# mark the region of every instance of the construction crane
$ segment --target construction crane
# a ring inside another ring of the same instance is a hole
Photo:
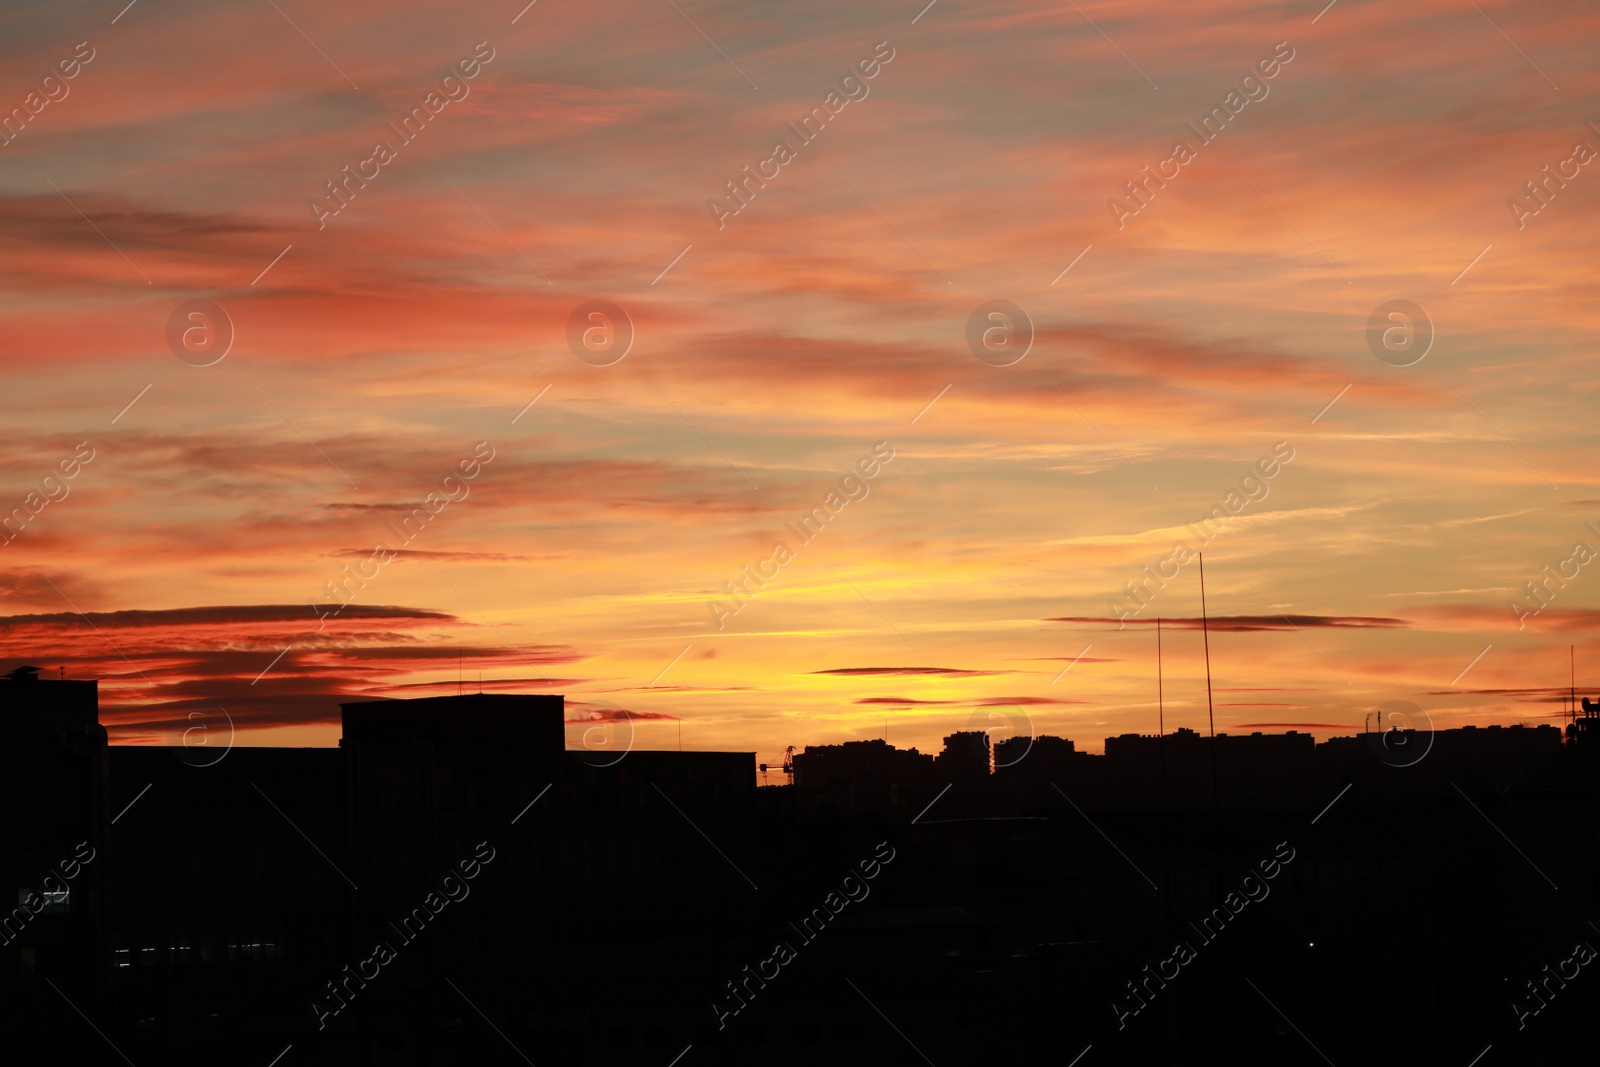
[[[794,772],[793,759],[795,752],[795,747],[792,744],[785,749],[782,771],[788,780],[788,784],[793,785],[794,779]]]

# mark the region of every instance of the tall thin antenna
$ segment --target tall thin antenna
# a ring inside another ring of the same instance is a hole
[[[1203,567],[1203,552],[1199,557],[1200,588],[1202,604],[1203,637],[1207,682],[1208,704],[1208,724],[1213,742],[1215,738],[1214,718],[1212,701],[1211,674],[1209,656],[1208,619],[1206,607]]]
[[[1164,941],[1170,940],[1171,922],[1171,887],[1168,843],[1169,831],[1167,796],[1165,785],[1164,752],[1165,741],[1164,724],[1164,699],[1162,659],[1161,618],[1156,619],[1158,673],[1158,772],[1161,815],[1158,831],[1162,855],[1162,910]],[[1170,1013],[1163,1016],[1169,1045],[1171,1041]]]
[[[1208,617],[1206,607],[1203,564],[1203,552],[1199,557],[1200,588],[1202,604],[1203,639],[1205,654],[1207,692],[1213,786],[1214,820],[1214,833],[1216,837],[1218,878],[1218,892],[1220,892],[1221,861],[1220,846],[1220,794],[1218,783],[1216,738],[1213,707],[1211,671],[1209,657]]]
[[[1156,621],[1158,666],[1158,736],[1164,739],[1164,702],[1162,676],[1161,645],[1161,618],[1157,617]]]
[[[1165,880],[1167,872],[1166,832],[1167,798],[1165,786],[1164,757],[1165,736],[1164,731],[1164,698],[1161,629],[1161,618],[1157,617],[1156,624],[1158,669],[1158,769],[1162,817],[1161,834],[1163,853],[1163,871]]]
[[[1571,704],[1571,719],[1575,725],[1577,704],[1575,693],[1575,645],[1569,645],[1569,696]]]

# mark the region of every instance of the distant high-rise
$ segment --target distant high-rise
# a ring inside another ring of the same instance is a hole
[[[959,731],[944,738],[944,748],[938,759],[939,771],[953,781],[967,781],[985,778],[991,771],[991,748],[989,735],[982,731]]]

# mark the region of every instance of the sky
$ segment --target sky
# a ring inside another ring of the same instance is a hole
[[[565,693],[573,746],[743,750],[776,764],[786,747],[877,737],[932,752],[959,729],[1068,736],[1092,752],[1116,734],[1207,727],[1206,652],[1218,730],[1357,731],[1380,704],[1411,701],[1423,726],[1560,722],[1573,658],[1580,688],[1600,662],[1600,491],[1594,469],[1599,9],[1580,2],[1032,3],[617,1],[357,5],[108,1],[0,7],[0,516],[0,664],[100,680],[102,718],[117,743],[170,743],[194,722],[231,723],[239,745],[334,745],[340,701],[481,691]]]

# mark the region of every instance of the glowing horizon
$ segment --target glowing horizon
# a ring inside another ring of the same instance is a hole
[[[0,224],[6,229],[3,598],[4,663],[101,679],[102,717],[119,743],[159,743],[194,710],[227,709],[244,744],[334,744],[340,701],[485,689],[566,694],[570,713],[630,711],[639,746],[745,750],[774,765],[785,748],[880,736],[923,751],[1005,707],[1084,749],[1157,726],[1155,618],[1162,617],[1165,724],[1206,730],[1206,694],[1196,554],[1203,549],[1217,731],[1357,724],[1382,701],[1414,700],[1438,725],[1558,722],[1574,645],[1579,695],[1600,659],[1600,487],[1592,465],[1596,112],[1584,112],[1600,15],[1584,5],[1309,3],[982,5],[919,2],[758,11],[739,4],[517,3],[465,12],[406,2],[374,11],[283,2],[227,8],[19,4],[0,12]]]

